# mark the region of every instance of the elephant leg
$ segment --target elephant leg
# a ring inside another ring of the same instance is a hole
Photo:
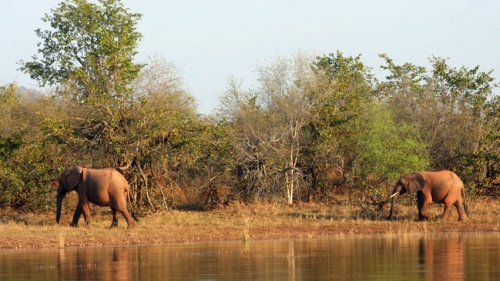
[[[446,203],[445,201],[444,206],[445,204],[443,213],[441,217],[441,218],[443,221],[446,220],[447,216],[448,215],[451,204],[450,205],[447,201]]]
[[[418,213],[419,217],[418,219],[419,221],[428,220],[428,216],[426,214],[427,207],[433,202],[431,200],[431,202],[421,194],[418,194],[417,202],[418,208]]]
[[[135,227],[135,222],[133,218],[128,211],[127,206],[127,202],[125,197],[124,197],[117,201],[115,206],[114,207],[117,212],[121,213],[127,222],[128,228],[130,229]]]
[[[116,209],[115,212],[117,212],[121,213],[127,222],[128,228],[134,228],[135,226],[135,222],[134,220],[128,211],[125,204],[125,207],[121,207]]]
[[[70,224],[71,227],[76,227],[78,226],[78,222],[80,217],[82,213],[82,207],[80,203],[78,203],[73,217],[73,221]]]
[[[127,209],[125,208],[124,210],[120,210],[120,212],[126,220],[127,222],[128,228],[134,228],[135,226],[135,222],[131,215],[129,213]]]
[[[117,211],[116,209],[112,208],[111,207],[112,213],[112,223],[110,227],[111,228],[117,227],[118,226]]]
[[[458,214],[459,218],[458,221],[465,221],[466,215],[464,205],[462,201],[463,200],[457,200],[454,205],[457,209]]]
[[[89,204],[90,203],[86,202],[82,204],[82,210],[86,224],[86,227],[90,228],[91,226],[91,222],[90,209]]]

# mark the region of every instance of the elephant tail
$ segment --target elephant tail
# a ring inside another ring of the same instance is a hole
[[[465,212],[468,218],[469,217],[470,219],[470,213],[469,213],[467,201],[466,196],[465,190],[463,187],[461,190],[463,199],[463,203]]]

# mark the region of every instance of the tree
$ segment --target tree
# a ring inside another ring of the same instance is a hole
[[[141,35],[135,28],[141,14],[131,13],[123,7],[119,0],[99,0],[97,5],[84,0],[66,0],[44,17],[43,21],[49,23],[52,29],[46,30],[37,29],[36,33],[42,40],[39,44],[39,57],[35,55],[32,61],[22,63],[21,69],[42,85],[58,85],[56,97],[73,104],[74,108],[88,108],[80,112],[86,115],[74,116],[71,129],[73,142],[80,144],[81,149],[94,149],[110,157],[102,157],[107,165],[117,166],[123,163],[128,156],[123,148],[128,146],[128,126],[133,117],[134,106],[137,101],[133,94],[133,84],[143,66],[133,62]]]
[[[240,169],[244,168],[243,177],[251,180],[246,187],[251,187],[255,185],[261,189],[265,188],[284,192],[288,203],[292,203],[295,197],[295,193],[301,184],[304,173],[300,162],[301,154],[309,142],[304,128],[317,117],[319,110],[326,100],[325,83],[311,69],[311,57],[304,54],[299,54],[291,58],[279,58],[269,65],[259,68],[259,87],[250,91],[242,91],[233,82],[225,97],[226,111],[232,114],[226,118],[232,121],[233,129],[234,147],[238,149]]]
[[[362,132],[359,136],[355,169],[357,170],[356,174],[362,178],[364,183],[371,185],[375,183],[369,180],[381,181],[394,179],[403,174],[421,170],[426,170],[429,166],[427,151],[425,145],[419,137],[418,131],[410,125],[400,122],[396,123],[392,117],[390,109],[379,101],[375,100],[370,103],[365,105],[363,113],[360,131]]]
[[[485,135],[484,124],[489,112],[487,108],[493,89],[496,85],[492,83],[491,72],[480,72],[478,67],[471,69],[464,67],[458,69],[448,66],[445,59],[433,57],[430,60],[432,64],[432,70],[429,74],[424,68],[407,63],[401,66],[394,64],[392,60],[384,54],[380,56],[386,60],[387,66],[383,67],[391,72],[386,81],[377,84],[377,90],[385,99],[398,123],[405,123],[414,127],[418,130],[418,135],[428,147],[432,169],[451,169],[459,166],[462,158],[478,148],[479,144]]]
[[[253,90],[244,90],[239,82],[234,79],[230,79],[227,89],[221,98],[221,104],[218,117],[219,123],[226,124],[231,141],[231,146],[234,148],[235,166],[239,183],[238,187],[242,191],[243,199],[249,201],[256,199],[260,196],[264,195],[265,192],[269,193],[273,190],[271,180],[268,171],[268,164],[270,157],[264,147],[264,141],[269,130],[269,120],[265,109],[261,103],[262,98]]]
[[[52,197],[50,187],[54,179],[52,173],[57,169],[60,162],[60,156],[65,147],[60,145],[58,137],[51,133],[58,129],[46,130],[50,123],[56,124],[59,128],[63,127],[60,116],[66,113],[60,110],[60,106],[55,100],[36,92],[24,90],[13,84],[0,86],[0,110],[3,114],[0,119],[0,205],[32,211],[48,209],[50,197]],[[55,120],[60,122],[53,122]]]
[[[338,51],[327,56],[317,57],[312,66],[316,74],[327,81],[327,100],[321,107],[317,119],[310,123],[308,127],[311,139],[310,152],[304,155],[306,163],[310,163],[310,174],[312,178],[311,187],[312,192],[330,190],[334,183],[341,185],[345,179],[347,174],[351,183],[356,175],[352,173],[358,154],[357,141],[361,132],[362,114],[367,103],[371,102],[373,95],[373,76],[370,72],[371,69],[362,63],[361,56],[349,57]],[[337,174],[332,179],[332,173]]]
[[[490,105],[493,97],[493,89],[498,86],[493,83],[494,78],[491,75],[492,71],[486,72],[479,71],[479,65],[471,69],[464,67],[458,69],[450,67],[444,59],[432,57],[431,61],[433,64],[432,76],[429,80],[429,84],[432,86],[436,102],[439,106],[441,114],[440,121],[448,126],[440,126],[444,134],[452,135],[457,134],[461,136],[458,139],[454,137],[450,138],[441,137],[439,140],[440,144],[436,149],[441,155],[447,154],[449,158],[443,157],[443,159],[454,165],[458,164],[463,156],[469,155],[471,151],[477,151],[481,143],[488,133],[486,129]]]
[[[133,59],[136,54],[137,45],[141,37],[140,33],[136,31],[136,25],[142,15],[135,13],[131,13],[123,7],[119,0],[99,0],[99,5],[83,0],[66,0],[44,17],[43,21],[49,23],[53,30],[45,30],[37,29],[35,34],[43,40],[38,44],[40,57],[34,55],[31,61],[25,62],[21,61],[21,70],[28,74],[42,85],[74,84],[74,94],[78,101],[83,102],[104,110],[109,116],[115,116],[117,111],[122,113],[132,101],[130,95],[131,86],[143,65],[133,63]]]

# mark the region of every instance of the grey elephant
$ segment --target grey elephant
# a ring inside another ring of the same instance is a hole
[[[392,201],[390,212],[388,219],[392,219],[397,196],[407,193],[412,194],[417,194],[417,203],[419,220],[427,220],[426,209],[432,202],[444,204],[444,211],[440,219],[446,219],[450,206],[454,205],[457,209],[460,222],[466,219],[465,214],[469,215],[465,199],[464,186],[462,180],[453,172],[446,170],[436,172],[428,172],[424,171],[407,174],[400,177],[395,186],[391,195]]]
[[[137,219],[134,215],[129,213],[127,207],[127,199],[129,199],[130,193],[128,182],[123,175],[113,168],[95,169],[91,169],[79,166],[66,170],[59,176],[59,185],[57,191],[57,205],[56,222],[59,223],[60,219],[63,199],[67,193],[76,190],[79,198],[77,207],[74,214],[72,223],[69,226],[77,227],[80,216],[83,213],[87,227],[90,227],[91,221],[89,202],[99,206],[108,206],[111,208],[113,217],[111,227],[118,226],[117,212],[121,213],[126,220],[129,228],[133,228]]]

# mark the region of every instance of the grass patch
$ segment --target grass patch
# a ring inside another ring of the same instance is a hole
[[[63,214],[60,225],[55,224],[55,216],[53,212],[40,214],[24,213],[2,210],[0,214],[0,248],[12,248],[16,249],[49,247],[56,248],[83,246],[156,244],[213,241],[239,240],[245,242],[251,240],[268,239],[311,238],[328,236],[372,234],[383,235],[417,235],[440,232],[444,233],[465,232],[496,231],[500,230],[498,218],[500,214],[500,200],[493,198],[482,198],[469,202],[470,219],[464,223],[455,222],[459,218],[453,206],[446,222],[436,218],[426,222],[416,222],[417,210],[411,199],[398,205],[397,221],[385,221],[388,214],[388,206],[381,210],[345,205],[306,203],[296,203],[289,205],[274,203],[248,204],[234,203],[226,207],[209,211],[185,211],[175,210],[153,213],[141,218],[135,229],[127,230],[125,220],[119,216],[119,228],[109,229],[111,214],[105,209],[92,206],[93,214],[92,228],[86,228],[82,217],[78,229],[67,226],[72,218],[72,209]],[[433,204],[429,209],[430,217],[437,217],[442,213],[443,205]]]

